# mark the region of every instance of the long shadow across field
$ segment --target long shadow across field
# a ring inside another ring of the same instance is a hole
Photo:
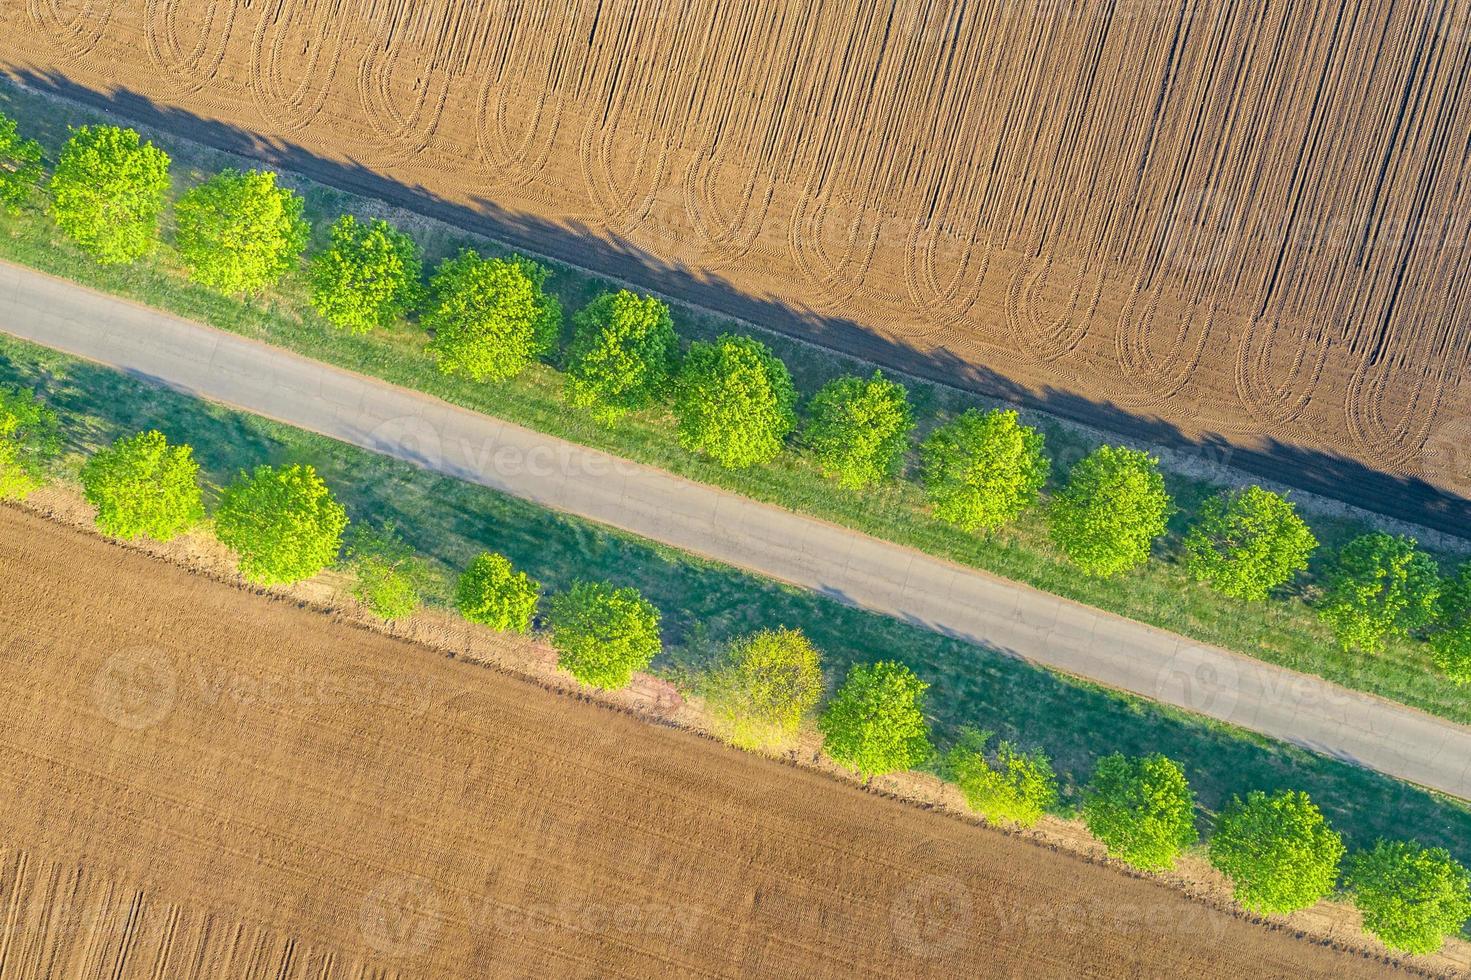
[[[959,386],[1162,445],[1196,451],[1267,478],[1450,533],[1464,536],[1471,525],[1471,500],[1445,492],[1421,479],[1380,472],[1343,456],[1284,443],[1268,437],[1266,449],[1245,448],[1222,435],[1191,439],[1169,422],[1050,386],[1038,389],[1016,383],[1000,373],[965,361],[945,351],[927,352],[876,335],[855,322],[748,293],[720,277],[665,260],[625,240],[575,224],[555,224],[530,214],[508,211],[490,199],[476,198],[474,208],[448,201],[420,186],[394,180],[361,165],[326,158],[296,143],[272,138],[157,102],[125,87],[104,93],[55,73],[11,71],[9,76],[30,88],[81,102],[223,150],[259,158],[285,170],[299,172],[328,185],[388,201],[460,227],[608,275],[647,284],[671,296],[757,322],[848,355],[864,357],[942,383]]]
[[[1098,758],[1115,750],[1135,754],[1161,750],[1185,764],[1206,811],[1213,811],[1234,792],[1291,787],[1308,791],[1356,846],[1370,844],[1379,836],[1407,836],[1443,846],[1471,862],[1471,809],[1338,761],[1206,723],[1198,718],[1051,673],[998,651],[849,607],[832,598],[784,586],[652,545],[648,542],[330,440],[214,406],[175,391],[36,347],[0,337],[0,382],[35,386],[62,414],[70,451],[83,454],[122,435],[153,426],[194,447],[208,483],[218,486],[258,462],[315,464],[358,522],[393,521],[413,547],[433,561],[439,577],[434,593],[443,602],[453,575],[483,549],[498,550],[554,591],[581,576],[637,586],[663,610],[666,651],[656,667],[685,677],[711,660],[726,640],[755,629],[780,625],[804,628],[824,653],[828,686],[836,685],[852,664],[887,658],[902,660],[932,684],[927,702],[938,742],[947,743],[964,726],[975,725],[1049,752],[1057,763],[1070,804]]]

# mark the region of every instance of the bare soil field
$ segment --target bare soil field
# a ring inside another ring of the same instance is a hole
[[[1303,940],[1194,902],[1167,886],[912,806],[468,664],[277,599],[256,595],[8,507],[0,510],[0,690],[7,721],[0,756],[0,970],[7,976],[856,976],[1375,976],[1394,971],[1386,963]]]
[[[0,63],[21,78],[345,186],[382,195],[527,247],[943,381],[1024,399],[1078,418],[1179,443],[1226,447],[1240,466],[1440,528],[1471,515],[1471,308],[1467,229],[1471,216],[1467,3],[1252,4],[973,0],[708,3],[419,0],[15,0],[0,6]]]

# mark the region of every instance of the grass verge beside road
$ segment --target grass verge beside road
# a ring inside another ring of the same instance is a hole
[[[1219,488],[1179,472],[1167,473],[1169,488],[1180,508],[1160,549],[1163,559],[1111,581],[1084,577],[1055,552],[1036,510],[996,537],[967,534],[930,517],[918,485],[894,482],[866,492],[844,491],[823,477],[798,445],[769,466],[731,472],[679,449],[665,411],[631,414],[611,429],[565,406],[560,374],[542,365],[508,383],[479,384],[441,375],[424,349],[426,336],[411,323],[361,336],[345,335],[309,312],[300,275],[265,297],[247,303],[223,298],[186,281],[170,248],[134,267],[103,269],[62,240],[43,214],[0,218],[0,256],[406,387],[422,390],[451,402],[844,525],[1175,632],[1413,706],[1459,722],[1471,723],[1471,697],[1436,671],[1423,644],[1395,643],[1377,656],[1341,651],[1307,605],[1310,589],[1281,601],[1253,605],[1223,598],[1189,581],[1172,556],[1197,507]],[[432,261],[470,243],[488,253],[506,250],[448,228],[347,194],[291,178],[304,194],[318,245],[328,224],[343,210],[388,217],[412,231]],[[52,158],[71,126],[98,119],[97,112],[3,85],[0,108],[43,142]],[[788,363],[804,396],[838,374],[873,367],[769,333],[761,336]],[[238,159],[168,135],[159,139],[175,159],[176,192]],[[1046,434],[1057,480],[1093,445],[1078,429],[1027,412]],[[915,383],[911,392],[926,427],[980,401],[935,385]],[[578,308],[609,285],[597,277],[551,262],[555,272],[550,285],[570,311]],[[1338,545],[1366,528],[1352,521],[1313,515],[1314,528],[1323,543],[1316,560],[1320,567]],[[674,304],[675,323],[685,340],[712,337],[731,325],[717,317]]]
[[[451,578],[483,549],[499,550],[554,591],[583,576],[637,587],[663,610],[666,650],[654,670],[680,683],[698,674],[727,640],[758,628],[781,625],[803,628],[824,653],[826,682],[830,690],[852,665],[886,658],[902,660],[931,684],[928,711],[942,745],[970,724],[1049,752],[1061,776],[1065,809],[1072,807],[1097,758],[1110,752],[1163,752],[1181,761],[1209,812],[1233,794],[1253,789],[1293,788],[1308,791],[1355,846],[1369,846],[1380,836],[1407,836],[1446,847],[1464,861],[1471,861],[1471,808],[1375,773],[1029,665],[1009,656],[846,606],[817,594],[780,585],[476,486],[440,476],[338,442],[206,403],[34,345],[0,337],[0,382],[36,387],[61,414],[68,445],[60,475],[74,477],[82,457],[124,434],[151,427],[193,446],[211,493],[240,470],[262,463],[304,462],[315,465],[357,521],[393,520],[408,540],[434,567],[431,602],[448,603]]]

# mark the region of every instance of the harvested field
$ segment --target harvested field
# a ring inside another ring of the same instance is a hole
[[[642,721],[226,585],[22,513],[0,508],[0,692],[6,707],[0,840],[1,969],[12,976],[711,975],[1373,976],[1389,967],[1237,919],[1147,881]]]
[[[804,4],[772,0],[744,4],[429,0],[24,0],[0,9],[0,63],[33,84],[88,98],[205,141],[259,154],[328,182],[384,195],[509,240],[932,377],[1031,400],[1066,414],[1168,440],[1205,442],[1274,477],[1447,529],[1468,518],[1471,487],[1471,300],[1467,283],[1471,109],[1467,3],[1244,4],[1205,0],[1160,4],[1071,0]]]

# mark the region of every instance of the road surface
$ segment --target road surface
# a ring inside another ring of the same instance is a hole
[[[400,388],[13,265],[0,264],[0,330],[206,398],[328,436],[841,599],[846,602],[1243,727],[1458,797],[1471,799],[1471,729],[1427,714],[1203,644],[906,548],[602,453]]]

